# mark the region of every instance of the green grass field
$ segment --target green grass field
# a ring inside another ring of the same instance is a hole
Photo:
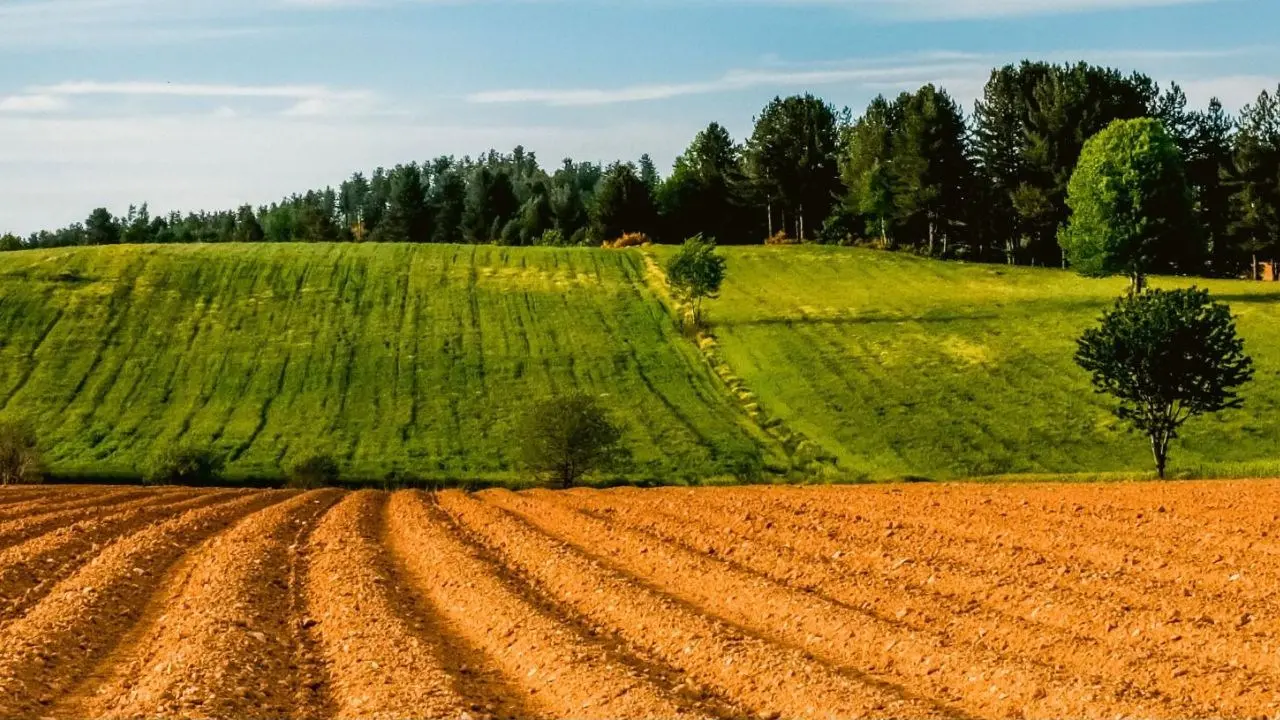
[[[394,472],[438,482],[523,483],[513,427],[530,402],[560,390],[579,389],[599,395],[624,425],[634,460],[630,480],[705,481],[751,466],[787,467],[783,447],[751,422],[647,284],[640,251],[517,249],[486,247],[366,245],[229,245],[86,248],[0,254],[0,416],[29,418],[36,426],[53,473],[69,477],[135,476],[163,449],[179,445],[210,445],[227,456],[229,478],[278,478],[292,462],[317,451],[335,456],[350,479],[377,481]],[[838,459],[837,479],[947,478],[1074,473],[1139,475],[1152,467],[1144,441],[1118,424],[1072,360],[1075,339],[1124,288],[1124,281],[1090,281],[1062,271],[936,262],[876,251],[807,247],[727,248],[730,280],[709,310],[720,353],[767,411]],[[1194,421],[1173,450],[1173,472],[1197,475],[1280,474],[1275,448],[1280,424],[1280,285],[1201,280],[1235,311],[1259,373],[1245,391],[1246,409]]]
[[[1125,280],[1090,281],[1063,271],[935,262],[893,253],[808,246],[728,249],[729,278],[721,298],[709,307],[723,356],[758,397],[767,411],[812,438],[837,457],[842,470],[876,479],[916,475],[935,479],[1006,474],[1144,472],[1153,467],[1144,440],[1121,427],[1109,412],[1110,400],[1092,393],[1087,376],[1073,364],[1074,341],[1125,288]],[[1172,471],[1190,474],[1280,473],[1280,422],[1280,284],[1201,280],[1197,283],[1231,305],[1257,368],[1256,380],[1244,389],[1245,409],[1193,421],[1173,448]],[[1190,285],[1192,281],[1156,280],[1155,286]]]
[[[600,395],[623,423],[635,462],[633,479],[689,480],[730,473],[747,461],[768,461],[777,451],[730,401],[642,280],[642,260],[637,253],[480,247],[337,245],[95,247],[0,254],[0,414],[29,418],[36,425],[52,471],[66,475],[135,475],[164,447],[187,444],[212,446],[228,456],[228,477],[273,477],[309,452],[325,452],[339,459],[348,477],[377,481],[393,471],[444,481],[521,481],[511,429],[529,403],[558,390],[579,389]]]

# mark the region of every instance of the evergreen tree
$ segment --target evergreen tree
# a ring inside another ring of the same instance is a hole
[[[482,166],[472,172],[466,198],[466,204],[463,220],[464,233],[467,240],[474,243],[500,242],[503,229],[509,221],[513,219],[519,209],[519,203],[509,174],[504,170],[494,170],[487,166]]]
[[[1232,192],[1230,200],[1233,220],[1230,228],[1235,246],[1255,259],[1259,257],[1275,262],[1280,241],[1280,98],[1265,90],[1254,103],[1242,109],[1235,141],[1234,156],[1230,174]]]
[[[654,201],[647,187],[638,175],[635,167],[629,163],[616,163],[608,168],[596,193],[591,226],[596,241],[610,241],[630,232],[653,234],[656,217]]]
[[[747,145],[748,169],[754,184],[765,200],[771,233],[774,229],[774,205],[778,206],[780,222],[776,228],[786,229],[802,240],[813,230],[818,229],[829,214],[840,186],[838,162],[840,130],[842,119],[833,106],[812,95],[777,98],[768,104],[756,121],[753,134]]]
[[[244,243],[253,243],[262,242],[265,238],[265,233],[254,212],[252,206],[244,205],[237,211],[232,241]]]

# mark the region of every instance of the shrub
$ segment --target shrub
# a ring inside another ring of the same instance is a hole
[[[765,240],[765,244],[770,246],[781,245],[792,245],[799,244],[799,240],[788,236],[784,230],[780,230]]]
[[[522,424],[520,440],[523,460],[527,468],[564,488],[570,488],[584,476],[596,470],[614,467],[625,457],[621,430],[610,418],[594,397],[581,393],[549,398],[537,404],[528,411]]]
[[[226,458],[209,448],[189,446],[168,449],[154,459],[145,477],[145,482],[150,485],[208,486],[217,484],[221,480]]]
[[[537,240],[535,245],[550,247],[560,247],[566,244],[565,238],[562,232],[557,229],[547,229]]]
[[[288,484],[289,488],[306,489],[312,489],[336,485],[340,478],[340,469],[338,463],[331,456],[324,454],[314,454],[292,465],[288,471]]]
[[[0,422],[0,485],[29,484],[36,484],[42,481],[42,461],[35,432],[26,422]]]
[[[624,233],[622,236],[611,242],[604,243],[603,248],[619,249],[652,245],[652,240],[646,233]]]

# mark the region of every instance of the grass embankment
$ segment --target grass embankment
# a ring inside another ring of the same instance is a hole
[[[68,476],[135,478],[159,450],[176,445],[210,446],[227,455],[229,479],[277,479],[290,464],[315,452],[334,455],[348,479],[380,480],[393,471],[430,481],[520,484],[527,477],[517,469],[514,427],[528,403],[556,391],[578,389],[599,395],[622,422],[635,460],[630,479],[691,480],[729,474],[744,465],[775,459],[776,449],[730,401],[643,282],[643,261],[637,253],[480,247],[355,245],[230,245],[67,249],[0,254],[0,413],[34,422],[53,473]]]
[[[721,355],[756,395],[767,413],[808,436],[837,458],[841,471],[874,479],[922,476],[937,479],[999,475],[1011,479],[1068,472],[1080,479],[1140,477],[1153,466],[1143,438],[1127,431],[1110,413],[1111,400],[1093,393],[1086,375],[1073,363],[1074,341],[1126,287],[1123,280],[1094,281],[1056,270],[935,262],[893,253],[809,246],[727,249],[729,278],[720,299],[708,308]],[[1231,305],[1258,370],[1256,380],[1244,389],[1246,408],[1192,421],[1173,449],[1173,473],[1200,476],[1280,475],[1276,446],[1280,422],[1280,285],[1227,281],[1157,279],[1156,287],[1197,283]]]

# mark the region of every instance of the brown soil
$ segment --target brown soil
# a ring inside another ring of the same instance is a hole
[[[1280,481],[1122,485],[678,489],[464,494],[210,491],[89,488],[0,489],[0,717],[400,718],[861,717],[1087,718],[1274,717],[1280,710],[1280,539]]]

